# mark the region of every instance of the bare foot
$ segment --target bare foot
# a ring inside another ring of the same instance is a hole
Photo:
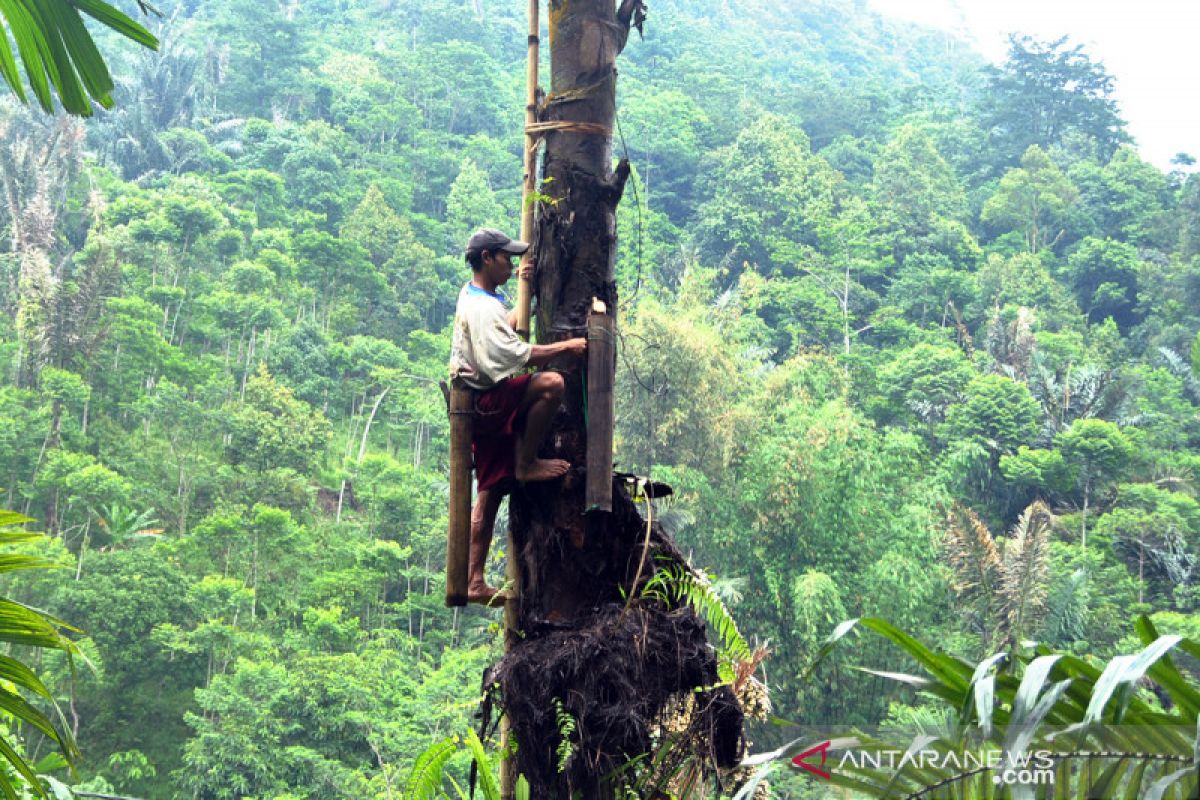
[[[559,459],[536,459],[523,469],[519,464],[516,469],[516,479],[521,482],[534,482],[551,480],[565,475],[570,467],[569,462]]]
[[[481,587],[472,587],[468,588],[467,602],[471,604],[477,604],[494,608],[502,606],[509,599],[505,593],[485,585]]]

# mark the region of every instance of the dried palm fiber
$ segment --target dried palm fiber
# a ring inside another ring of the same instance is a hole
[[[621,769],[629,760],[650,751],[665,720],[677,713],[682,695],[696,695],[685,735],[676,743],[680,758],[694,754],[710,775],[739,763],[744,749],[742,708],[729,687],[718,685],[716,653],[707,640],[704,622],[688,607],[670,607],[657,598],[640,598],[627,609],[618,586],[637,597],[641,587],[627,588],[637,570],[646,525],[621,482],[613,488],[613,515],[588,515],[587,524],[605,526],[605,537],[586,537],[601,544],[583,551],[573,545],[571,526],[554,527],[530,518],[539,510],[536,484],[513,495],[514,530],[534,530],[541,534],[518,542],[523,577],[520,628],[523,637],[485,677],[485,686],[495,690],[494,698],[509,717],[517,743],[516,768],[529,781],[532,797],[568,797],[578,790],[589,800],[603,777]],[[642,585],[657,569],[686,562],[659,525],[653,527]],[[548,597],[540,590],[550,569],[568,570],[578,579],[566,582],[580,589],[580,597]],[[559,771],[561,737],[555,721],[556,702],[574,719],[573,754]],[[484,728],[490,715],[490,701],[484,707]]]

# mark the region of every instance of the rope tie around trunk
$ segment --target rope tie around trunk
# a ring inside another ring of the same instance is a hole
[[[598,123],[567,121],[545,121],[525,125],[525,133],[532,136],[539,136],[546,133],[555,131],[588,135],[612,136],[612,129]]]

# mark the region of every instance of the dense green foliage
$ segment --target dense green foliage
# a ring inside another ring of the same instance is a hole
[[[482,224],[517,227],[525,41],[523,7],[495,2],[281,3],[163,2],[162,48],[115,58],[117,109],[89,122],[36,116],[10,102],[0,112],[0,504],[39,518],[52,539],[36,548],[74,569],[9,579],[5,591],[79,625],[90,664],[74,677],[55,664],[48,682],[77,729],[84,786],[158,798],[394,798],[419,752],[467,728],[483,670],[499,653],[492,613],[442,609],[447,429],[440,392],[466,233]],[[637,181],[619,210],[622,343],[617,454],[620,465],[672,483],[677,496],[655,512],[702,568],[748,640],[771,640],[768,671],[776,713],[795,722],[876,723],[916,700],[885,680],[848,671],[849,662],[896,670],[904,662],[878,641],[860,641],[801,680],[834,624],[864,614],[922,633],[973,664],[1016,633],[1074,655],[1112,656],[1129,615],[1140,610],[1195,633],[1200,437],[1200,178],[1156,170],[1129,145],[1102,67],[1068,45],[1015,40],[1009,62],[992,71],[938,34],[893,24],[845,3],[656,0],[645,36],[621,57],[620,122]],[[1003,552],[1026,507],[1040,499],[1055,513],[1024,574],[1037,592],[1014,628],[1002,604],[985,602],[950,552],[956,543]]]

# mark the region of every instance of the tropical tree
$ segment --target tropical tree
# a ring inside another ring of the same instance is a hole
[[[1074,131],[1094,139],[1104,157],[1110,155],[1121,144],[1130,140],[1115,100],[1113,79],[1100,62],[1092,60],[1079,45],[1069,46],[1067,36],[1047,43],[1015,34],[1010,36],[1008,59],[999,67],[988,70],[988,90],[983,97],[982,122],[993,143],[995,155],[1011,163],[1032,144],[1057,145],[1066,134]]]
[[[972,609],[983,648],[990,652],[997,641],[1010,650],[1016,647],[1024,636],[1032,632],[1045,608],[1049,554],[1049,538],[1053,517],[1045,504],[1037,500],[1025,510],[1006,538],[999,542],[974,512],[964,507],[956,507],[951,513],[947,528],[946,551],[955,577],[953,587],[965,607]]]
[[[1080,545],[1086,550],[1087,517],[1091,501],[1097,491],[1119,476],[1127,465],[1133,453],[1133,445],[1116,424],[1104,420],[1092,419],[1078,419],[1068,429],[1055,437],[1055,443],[1061,449],[1066,463],[1076,468],[1077,484],[1083,499],[1080,527]]]
[[[1037,144],[1030,146],[1021,159],[1020,168],[1010,170],[1003,176],[994,195],[982,207],[981,219],[985,224],[1001,226],[1005,230],[1018,229],[1023,235],[1028,252],[1036,253],[1045,248],[1052,248],[1061,241],[1066,232],[1067,211],[1078,201],[1078,190]]]

